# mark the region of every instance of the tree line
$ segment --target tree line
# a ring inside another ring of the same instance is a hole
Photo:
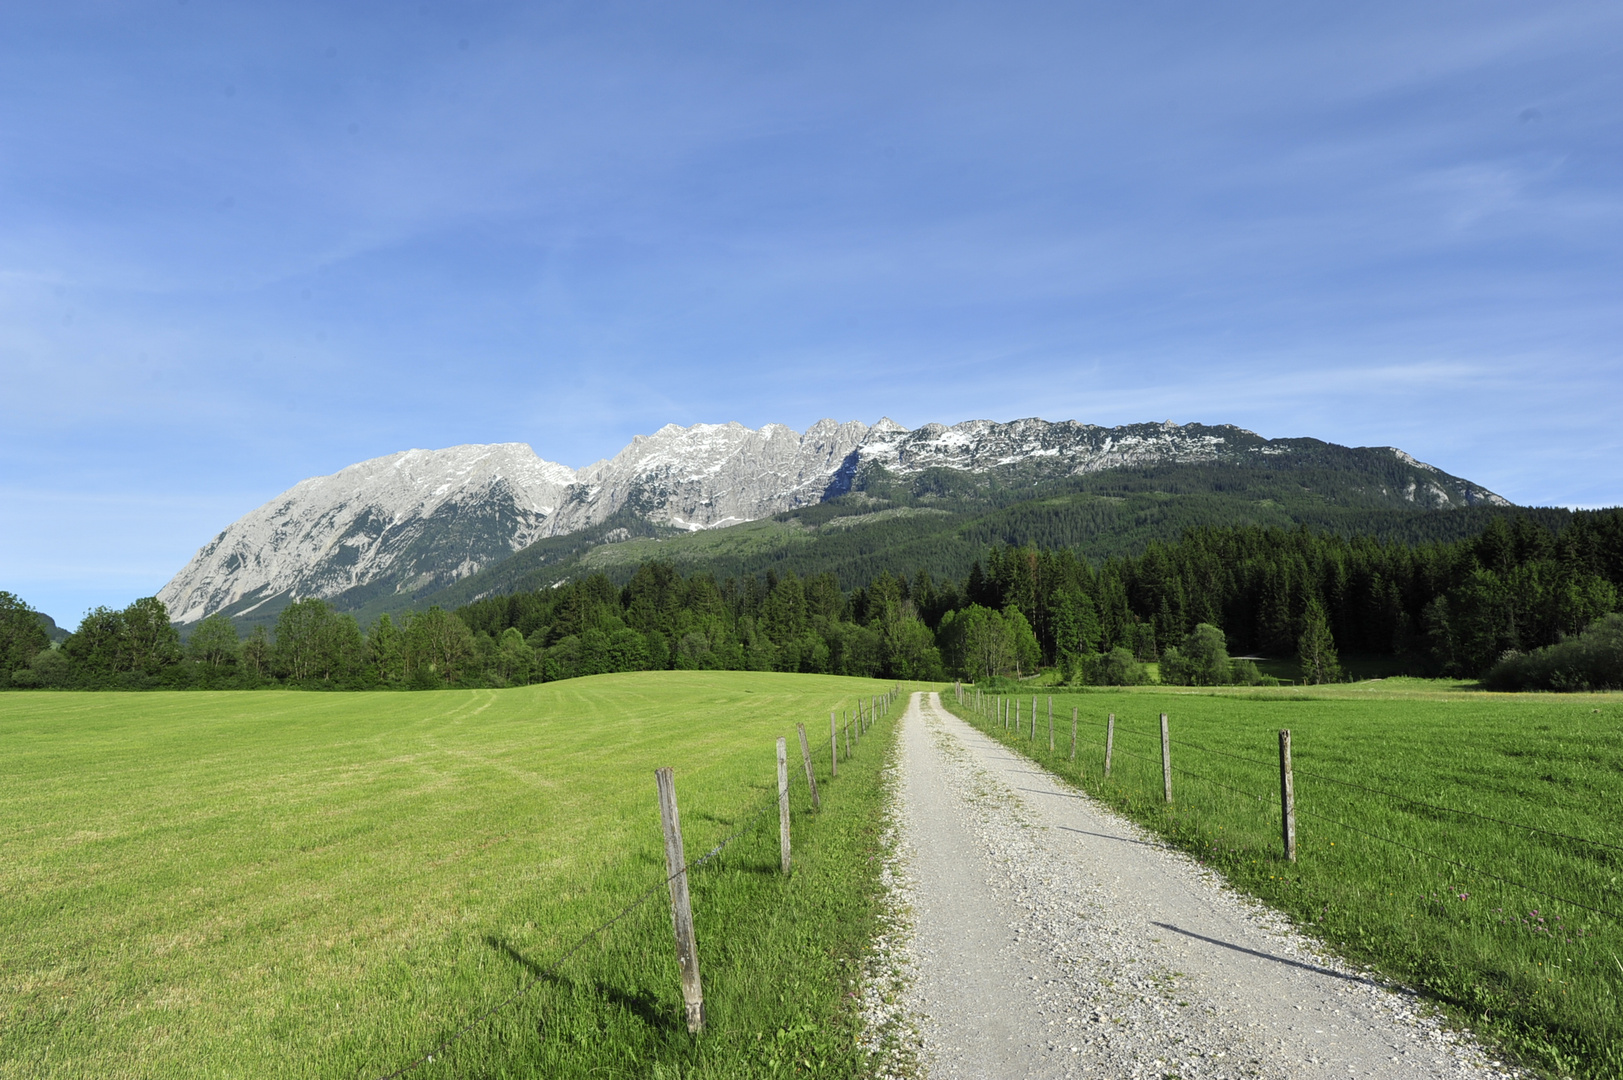
[[[285,685],[334,688],[504,686],[616,671],[679,669],[776,670],[908,679],[1017,677],[1055,668],[1066,682],[1120,684],[1144,681],[1153,662],[1163,681],[1196,684],[1261,681],[1256,665],[1231,654],[1297,658],[1308,682],[1334,681],[1343,654],[1391,656],[1414,674],[1479,677],[1514,663],[1521,685],[1605,685],[1606,675],[1580,674],[1567,661],[1521,660],[1564,645],[1563,656],[1605,657],[1605,650],[1566,644],[1618,608],[1623,589],[1623,511],[1611,509],[1555,519],[1533,515],[1494,518],[1473,538],[1416,544],[1285,528],[1207,526],[1189,529],[1178,542],[1150,543],[1142,553],[1092,564],[1065,548],[992,546],[962,579],[884,573],[847,592],[831,572],[803,578],[791,572],[724,578],[647,562],[622,586],[598,573],[551,588],[483,599],[449,613],[437,607],[362,627],[318,598],[300,600],[281,610],[273,632],[260,628],[244,640],[222,615],[202,620],[184,642],[158,600],[147,597],[119,611],[98,607],[58,649],[50,646],[36,616],[17,598],[0,593],[0,678],[16,687],[212,687]]]

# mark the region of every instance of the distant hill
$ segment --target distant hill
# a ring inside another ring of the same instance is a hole
[[[406,451],[303,482],[224,529],[158,595],[183,624],[220,611],[246,623],[269,620],[291,600],[316,595],[360,616],[547,584],[599,568],[613,572],[653,556],[724,573],[752,572],[772,566],[830,569],[852,584],[884,568],[959,574],[989,543],[1035,540],[1097,557],[1136,550],[1153,538],[1173,538],[1191,524],[1263,523],[1432,537],[1462,535],[1511,504],[1494,493],[1391,448],[1349,448],[1312,439],[1267,439],[1234,426],[1142,424],[1111,428],[1035,419],[904,428],[886,419],[872,425],[821,421],[802,435],[780,425],[671,425],[633,442],[611,459],[577,470],[540,459],[524,443]]]
[[[1150,467],[983,492],[980,498],[917,495],[918,484],[873,486],[806,509],[724,529],[672,536],[632,536],[613,528],[542,541],[495,566],[443,588],[414,598],[410,606],[456,607],[486,596],[540,589],[597,571],[624,583],[643,561],[664,560],[687,572],[707,571],[723,577],[792,571],[802,576],[832,571],[846,589],[866,583],[883,572],[911,576],[921,569],[960,580],[994,543],[1072,548],[1092,559],[1140,553],[1151,540],[1173,540],[1194,525],[1275,525],[1411,543],[1458,539],[1478,534],[1494,517],[1527,514],[1558,530],[1570,516],[1569,511],[1484,504],[1445,511],[1392,506],[1382,497],[1370,498],[1357,472],[1311,469],[1254,470],[1234,465]],[[356,612],[365,620],[397,604],[373,604]]]

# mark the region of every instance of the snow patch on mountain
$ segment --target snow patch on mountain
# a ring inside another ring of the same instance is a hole
[[[778,423],[752,429],[738,423],[669,425],[636,437],[616,455],[576,470],[540,458],[524,443],[404,451],[301,482],[220,532],[159,594],[176,621],[189,622],[223,609],[237,614],[277,597],[336,596],[359,589],[413,592],[442,586],[483,569],[541,538],[568,535],[599,525],[623,510],[655,524],[688,530],[719,528],[805,507],[852,490],[875,467],[902,478],[935,468],[975,473],[1027,466],[1050,476],[1161,464],[1233,461],[1293,454],[1299,445],[1290,441],[1271,442],[1241,428],[1153,423],[1112,428],[1031,418],[1004,423],[978,419],[950,426],[932,423],[911,430],[885,416],[873,425],[822,419],[802,434]],[[1509,505],[1494,493],[1449,476],[1395,448],[1386,448],[1399,464],[1431,474],[1398,489],[1412,503],[1438,508],[1482,502]]]

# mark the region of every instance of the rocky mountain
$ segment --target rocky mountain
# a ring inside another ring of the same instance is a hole
[[[404,451],[301,482],[220,532],[159,594],[177,621],[190,622],[217,611],[240,617],[267,613],[294,599],[318,595],[352,611],[398,593],[422,596],[493,566],[542,539],[582,535],[613,541],[631,535],[622,522],[646,536],[723,528],[838,499],[878,480],[962,486],[964,482],[1033,484],[1116,469],[1198,464],[1275,469],[1328,462],[1357,471],[1368,499],[1382,505],[1434,510],[1509,503],[1479,486],[1417,461],[1397,448],[1345,448],[1310,439],[1269,440],[1233,426],[1143,424],[1112,428],[1032,419],[1003,423],[982,420],[909,429],[883,418],[876,425],[822,420],[802,434],[782,425],[668,425],[649,436],[638,436],[614,457],[576,470],[541,459],[525,443]]]
[[[541,459],[524,443],[406,451],[352,465],[335,474],[305,480],[230,525],[201,550],[158,594],[176,621],[191,622],[218,611],[244,616],[267,604],[310,596],[331,598],[360,591],[420,589],[462,578],[523,548],[540,536],[553,513],[574,488],[576,471]]]

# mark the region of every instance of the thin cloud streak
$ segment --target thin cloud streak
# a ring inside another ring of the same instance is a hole
[[[236,492],[223,503],[256,505],[301,478],[409,447],[524,440],[549,459],[581,466],[668,422],[810,423],[823,416],[908,423],[1043,415],[1109,424],[1174,418],[1403,449],[1523,502],[1623,502],[1611,408],[1623,371],[1623,157],[1613,49],[1623,18],[1615,3],[1375,5],[1356,10],[1156,3],[1103,11],[1049,3],[778,9],[707,3],[678,10],[646,5],[264,5],[39,5],[0,14],[0,374],[15,402],[0,433],[0,486],[161,496]],[[0,588],[69,548],[88,567],[107,564],[61,505],[0,496],[0,510],[39,546],[0,549]],[[225,523],[161,505],[119,539],[180,561]]]

